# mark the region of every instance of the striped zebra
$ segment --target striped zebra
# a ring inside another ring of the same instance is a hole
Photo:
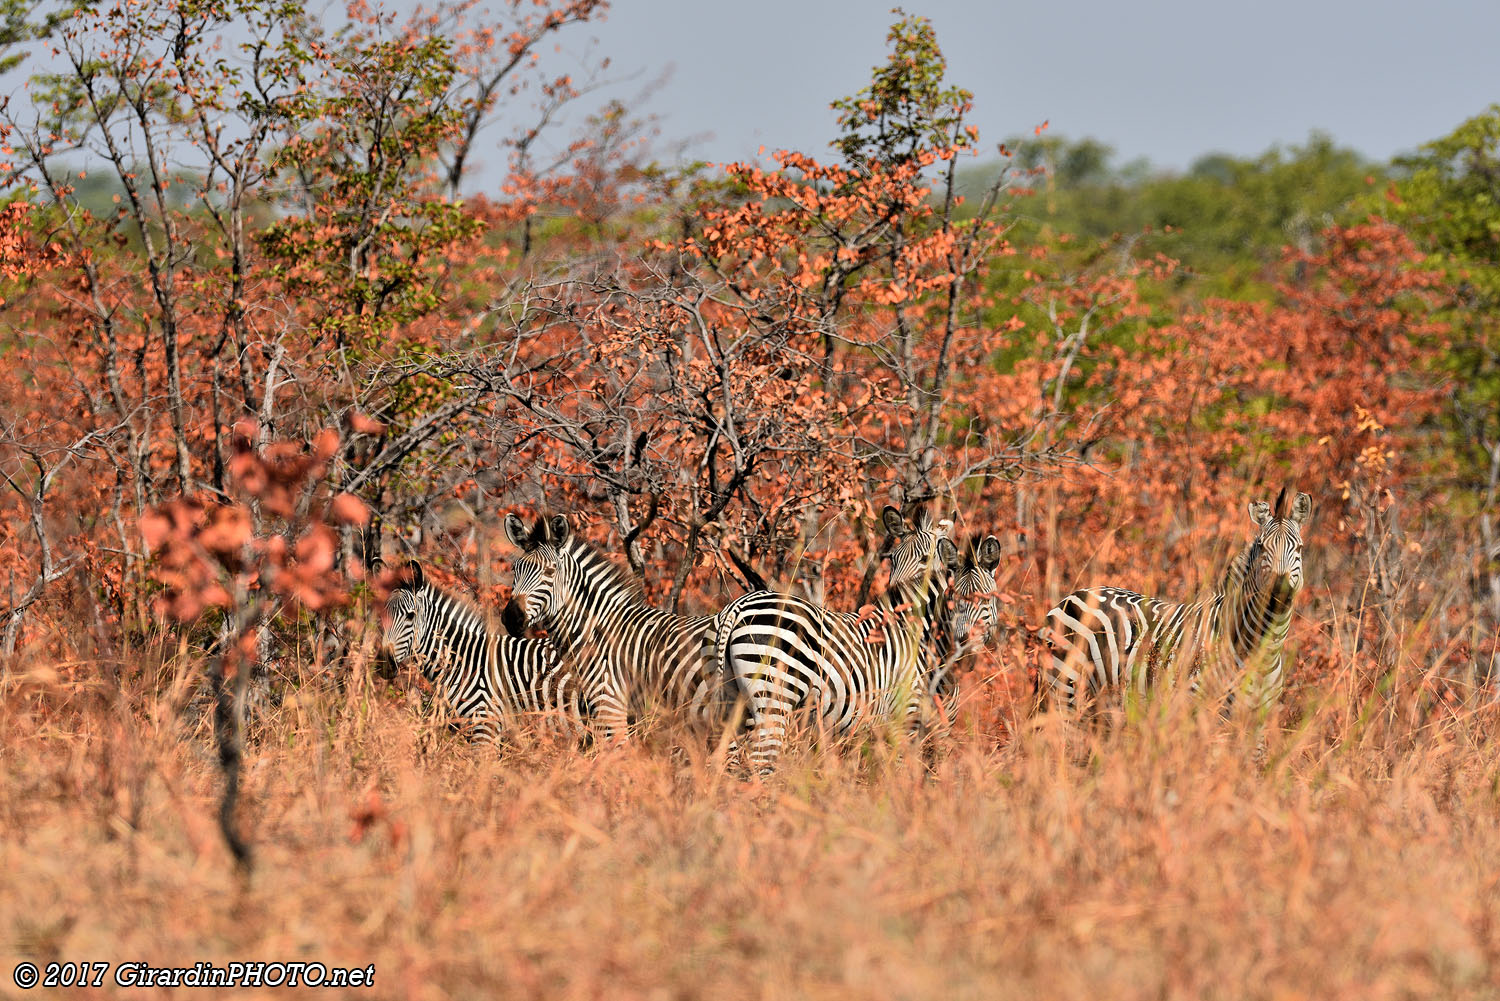
[[[589,664],[606,678],[612,690],[623,694],[612,724],[623,732],[629,718],[654,710],[687,710],[697,719],[718,722],[728,718],[723,679],[715,658],[715,619],[711,616],[682,616],[648,606],[639,580],[572,533],[564,514],[539,519],[530,530],[512,513],[505,518],[506,537],[523,553],[514,565],[514,587],[503,620],[513,635],[529,626],[547,630],[549,640],[569,662]]]
[[[922,729],[927,701],[926,674],[938,660],[947,568],[959,560],[955,544],[934,528],[924,511],[910,528],[895,508],[886,507],[881,518],[893,539],[891,581],[873,605],[858,613],[833,612],[796,595],[761,590],[739,597],[719,614],[718,659],[734,679],[746,707],[750,762],[763,774],[772,771],[787,738],[794,714],[806,712],[827,732],[840,736],[865,720],[904,717],[910,732]]]
[[[928,694],[942,709],[948,728],[955,724],[959,696],[956,666],[973,654],[978,646],[990,642],[996,630],[998,618],[998,600],[995,570],[1000,560],[1001,551],[998,539],[990,534],[982,540],[967,546],[961,559],[956,550],[950,551],[948,601],[944,603],[935,637],[937,660],[927,676],[925,687]]]
[[[1179,658],[1185,658],[1192,691],[1232,703],[1237,692],[1245,693],[1257,707],[1268,708],[1279,698],[1282,686],[1283,646],[1289,630],[1293,601],[1303,585],[1301,530],[1311,512],[1311,498],[1298,492],[1288,511],[1284,487],[1273,506],[1259,500],[1248,505],[1257,533],[1228,566],[1221,589],[1205,600],[1187,604],[1164,601],[1110,586],[1075,591],[1047,614],[1047,634],[1051,653],[1050,668],[1038,682],[1039,703],[1054,697],[1074,710],[1094,694],[1127,685],[1140,695],[1174,672]]]
[[[415,664],[440,693],[450,712],[468,722],[474,740],[498,740],[507,720],[523,716],[542,716],[554,731],[581,738],[587,731],[587,718],[611,719],[619,700],[600,678],[566,668],[546,641],[515,638],[490,630],[481,614],[462,598],[444,591],[426,579],[419,563],[409,562],[406,578],[391,594],[386,604],[387,623],[381,646],[397,665]]]

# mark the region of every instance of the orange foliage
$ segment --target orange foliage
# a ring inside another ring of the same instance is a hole
[[[274,924],[319,929],[307,945],[377,957],[403,990],[461,993],[488,982],[540,992],[648,994],[682,942],[721,965],[668,971],[677,983],[733,995],[781,954],[768,996],[915,996],[939,991],[998,997],[996,984],[1197,997],[1230,982],[1361,997],[1494,987],[1493,866],[1493,722],[1478,703],[1500,643],[1474,592],[1478,554],[1438,426],[1450,390],[1436,374],[1446,335],[1428,304],[1440,287],[1400,228],[1379,219],[1329,231],[1281,263],[1268,301],[1180,305],[1175,262],[1010,242],[1006,180],[961,211],[954,171],[977,141],[964,92],[944,90],[925,21],[905,18],[892,33],[896,57],[842,111],[841,163],[784,150],[764,164],[673,174],[647,164],[648,123],[613,105],[549,162],[537,136],[580,86],[539,59],[541,40],[600,13],[601,3],[505,4],[506,23],[476,24],[468,3],[395,19],[355,4],[346,34],[251,17],[269,62],[223,74],[203,10],[150,0],[81,10],[57,43],[77,61],[40,126],[5,125],[11,199],[0,208],[0,625],[20,667],[0,677],[9,770],[0,779],[0,815],[85,858],[103,885],[126,869],[194,889],[167,941],[175,948],[266,948]],[[505,595],[498,513],[569,510],[580,533],[631,565],[657,603],[710,611],[744,588],[740,563],[863,616],[878,578],[881,505],[938,507],[961,531],[999,536],[1002,635],[963,678],[963,735],[932,775],[869,744],[844,757],[807,751],[782,791],[736,784],[707,749],[589,752],[532,746],[466,751],[422,712],[419,692],[382,692],[371,676],[374,611],[362,567],[417,554],[494,600]],[[1189,713],[1098,736],[1087,767],[1023,715],[1042,615],[1075,585],[1110,583],[1185,600],[1210,592],[1249,530],[1244,506],[1285,483],[1313,494],[1305,589],[1294,621],[1287,714],[1304,728],[1270,733],[1271,765],[1254,759],[1255,734],[1221,731]],[[211,714],[228,784],[244,779],[251,801],[218,820],[240,862],[239,824],[255,829],[273,865],[321,891],[297,903],[246,884],[262,932],[213,925],[225,887],[197,882],[221,850],[208,835],[212,778],[180,730],[205,731]],[[505,141],[510,175],[496,198],[460,198],[476,136],[498,106],[526,96],[537,118]],[[55,892],[42,852],[10,846],[12,914]],[[129,894],[119,913],[92,915],[58,949],[129,940],[144,907]],[[111,171],[109,207],[80,195],[69,144],[81,144]],[[225,732],[255,674],[265,700],[246,741]],[[83,71],[122,94],[124,116],[77,99]],[[1251,939],[1298,955],[1269,973],[1237,960]],[[1470,909],[1407,877],[1413,850]],[[202,149],[201,175],[176,166],[148,149]],[[495,930],[496,956],[469,953],[475,928]],[[1370,924],[1388,905],[1423,934]],[[101,824],[78,817],[97,772]],[[202,675],[219,709],[190,715]],[[910,944],[958,942],[940,965]],[[817,966],[848,940],[861,960]],[[1286,906],[1244,890],[1289,886]],[[856,975],[889,953],[889,979]],[[643,842],[678,854],[641,862]],[[1325,921],[1307,900],[1337,899]]]

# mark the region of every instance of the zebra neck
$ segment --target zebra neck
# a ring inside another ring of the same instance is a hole
[[[556,616],[551,634],[555,646],[574,655],[588,647],[598,648],[603,640],[615,636],[619,622],[634,609],[652,615],[669,615],[646,605],[639,582],[589,548],[578,543],[570,549],[571,559],[565,563],[571,597],[563,603]]]
[[[1279,595],[1270,581],[1248,581],[1241,572],[1227,581],[1225,597],[1221,607],[1221,636],[1225,637],[1237,658],[1243,661],[1262,651],[1271,657],[1278,652],[1288,631],[1291,615],[1291,597]]]
[[[914,617],[921,620],[924,640],[929,640],[944,607],[943,597],[944,589],[942,578],[934,573],[922,578],[902,582],[891,586],[877,599],[877,604],[884,609],[893,611],[899,609],[898,615]]]
[[[948,588],[939,583],[931,595],[927,613],[923,617],[923,645],[934,651],[937,663],[941,665],[956,663],[959,658],[959,652],[952,633],[953,610],[950,606]]]
[[[464,683],[466,673],[471,672],[483,662],[472,653],[478,649],[488,656],[493,640],[483,620],[473,609],[449,595],[434,590],[428,602],[430,628],[421,631],[419,646],[420,664],[423,676],[435,684],[443,684],[450,688]]]
[[[548,636],[557,648],[571,654],[575,654],[587,648],[596,648],[618,632],[617,626],[631,609],[638,609],[645,614],[660,615],[668,614],[646,606],[638,599],[608,601],[594,600],[590,601],[576,600],[570,603],[560,612]]]

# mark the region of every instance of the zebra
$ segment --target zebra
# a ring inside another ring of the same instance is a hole
[[[750,761],[763,775],[773,770],[787,735],[792,714],[802,709],[812,713],[829,733],[845,734],[862,720],[904,716],[909,732],[921,731],[926,703],[926,673],[936,661],[945,586],[944,568],[958,562],[957,547],[921,513],[910,528],[895,508],[887,507],[881,515],[887,531],[895,540],[890,583],[875,603],[858,613],[835,612],[795,595],[769,591],[752,592],[733,601],[718,615],[717,659],[733,678],[746,709]]]
[[[959,695],[955,667],[973,654],[977,645],[988,643],[996,630],[998,615],[997,588],[994,574],[1002,553],[996,536],[990,535],[979,541],[971,541],[960,559],[956,548],[947,551],[945,562],[950,576],[949,599],[940,606],[934,619],[928,621],[933,628],[930,634],[924,633],[924,649],[930,649],[936,660],[928,660],[924,686],[929,697],[940,706],[949,728],[955,724]],[[888,586],[916,579],[922,572],[921,560],[894,561]],[[906,530],[898,515],[887,516],[887,530],[894,538]],[[948,534],[953,524],[946,520],[939,523],[939,534]]]
[[[1078,708],[1082,696],[1127,684],[1141,695],[1176,668],[1178,657],[1186,655],[1191,690],[1232,705],[1237,691],[1254,696],[1253,704],[1265,711],[1280,699],[1285,645],[1294,601],[1303,584],[1301,530],[1311,513],[1311,497],[1298,492],[1288,511],[1284,487],[1273,506],[1261,500],[1249,503],[1249,512],[1257,529],[1252,539],[1227,567],[1222,587],[1206,600],[1186,604],[1164,601],[1115,587],[1100,587],[1074,591],[1048,613],[1046,629],[1051,665],[1037,681],[1038,706],[1057,695],[1071,709]]]
[[[927,675],[925,687],[928,694],[941,708],[949,729],[955,724],[959,695],[955,667],[974,653],[976,647],[990,641],[996,631],[998,618],[998,598],[995,571],[1001,556],[1000,543],[994,535],[988,535],[981,541],[968,545],[961,560],[955,548],[949,555],[953,558],[946,563],[949,573],[949,601],[944,604],[935,639],[937,660]]]
[[[382,636],[382,648],[398,666],[415,662],[424,676],[437,687],[450,712],[468,722],[473,740],[498,741],[508,716],[545,715],[555,732],[581,738],[587,731],[586,719],[594,715],[609,720],[617,700],[609,689],[588,672],[566,668],[550,644],[540,640],[520,639],[490,630],[481,614],[462,598],[442,590],[426,578],[420,563],[408,562],[405,580],[392,592],[386,603],[387,625]]]
[[[641,581],[572,533],[566,515],[540,518],[529,531],[519,517],[510,513],[505,520],[506,538],[523,553],[514,565],[514,587],[502,621],[513,634],[528,626],[546,628],[549,640],[568,661],[591,664],[622,697],[610,707],[612,726],[623,733],[632,716],[652,708],[685,709],[697,719],[718,723],[727,718],[723,678],[715,659],[715,620],[713,616],[682,616],[647,605]]]

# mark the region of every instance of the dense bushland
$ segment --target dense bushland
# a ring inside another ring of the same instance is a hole
[[[573,136],[553,125],[582,85],[549,69],[550,40],[600,14],[603,4],[444,6],[406,21],[359,5],[326,22],[296,5],[144,3],[86,6],[36,30],[56,52],[3,110],[6,198],[0,218],[0,705],[5,939],[24,958],[146,956],[160,962],[291,952],[379,968],[410,995],[699,993],[822,995],[1483,995],[1500,987],[1493,916],[1497,795],[1492,674],[1500,653],[1500,400],[1496,386],[1494,108],[1401,164],[1370,166],[1323,143],[1251,164],[1208,162],[1188,178],[1104,177],[1083,152],[1040,142],[985,153],[927,22],[903,16],[867,86],[835,104],[840,128],[827,155],[781,150],[767,163],[669,169],[651,161],[650,122],[615,104]],[[392,564],[412,554],[493,609],[508,579],[500,513],[563,509],[667,607],[708,611],[744,589],[740,564],[852,610],[879,585],[879,509],[926,507],[1002,542],[1002,633],[965,673],[961,732],[931,772],[896,742],[796,754],[774,781],[756,782],[683,735],[649,727],[626,749],[579,751],[523,732],[502,752],[458,741],[414,679],[372,673],[378,611]],[[1286,483],[1315,497],[1286,703],[1275,719],[1222,726],[1177,697],[1120,730],[1081,735],[1026,708],[1044,611],[1074,586],[1107,582],[1186,599],[1208,593],[1250,530],[1244,506]],[[468,171],[494,147],[510,165],[504,190],[472,194]]]

